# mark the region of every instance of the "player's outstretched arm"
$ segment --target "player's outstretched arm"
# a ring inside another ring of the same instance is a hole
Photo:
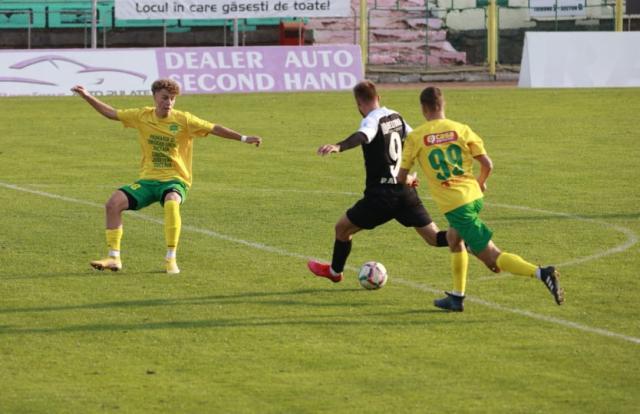
[[[101,101],[89,93],[82,85],[77,85],[70,89],[73,92],[77,94],[90,104],[94,109],[107,118],[113,120],[118,120],[117,113],[116,109],[105,103]]]
[[[493,163],[489,156],[485,154],[477,156],[473,158],[478,161],[480,165],[480,172],[477,178],[478,184],[479,182],[480,187],[483,192],[486,190],[487,186],[486,182],[493,169]]]
[[[211,132],[211,133],[215,135],[223,138],[235,140],[255,145],[257,148],[262,143],[262,138],[258,136],[246,136],[239,133],[235,131],[225,127],[221,125],[215,125]]]
[[[363,144],[367,142],[367,136],[362,132],[358,131],[353,134],[344,140],[336,144],[326,144],[318,148],[317,153],[322,156],[333,153],[342,152],[355,147]]]

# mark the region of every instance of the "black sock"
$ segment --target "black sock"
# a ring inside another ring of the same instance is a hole
[[[334,243],[334,247],[331,268],[337,273],[341,273],[344,269],[345,264],[348,257],[350,253],[352,244],[351,240],[347,241],[341,241],[336,239]]]
[[[447,231],[439,231],[436,236],[436,246],[439,247],[444,247],[448,246],[448,243],[446,235],[447,235]]]

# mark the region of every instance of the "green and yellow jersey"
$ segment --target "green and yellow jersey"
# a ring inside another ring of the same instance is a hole
[[[214,124],[203,120],[187,112],[172,110],[169,116],[165,118],[157,118],[154,107],[146,107],[137,109],[117,110],[117,116],[124,126],[137,129],[142,152],[140,179],[163,181],[178,179],[182,181],[190,188],[192,182],[192,153],[194,137],[203,137],[212,131]]]
[[[486,154],[482,139],[466,125],[447,119],[439,119],[426,122],[411,132],[405,141],[401,167],[410,170],[417,160],[425,174],[430,193],[441,211],[445,213],[483,197],[482,191],[473,173],[473,158],[480,155]]]

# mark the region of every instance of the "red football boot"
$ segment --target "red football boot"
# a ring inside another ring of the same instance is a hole
[[[342,273],[335,275],[331,272],[330,264],[326,263],[321,263],[316,261],[310,260],[307,264],[310,271],[317,276],[327,278],[335,283],[339,282],[344,278]]]

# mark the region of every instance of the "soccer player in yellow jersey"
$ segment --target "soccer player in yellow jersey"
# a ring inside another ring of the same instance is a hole
[[[165,268],[167,273],[176,274],[180,272],[176,260],[176,254],[181,228],[180,206],[186,198],[188,190],[192,183],[192,158],[193,138],[213,134],[221,137],[259,146],[263,139],[257,136],[246,136],[220,125],[205,121],[189,113],[173,109],[180,87],[175,81],[168,79],[158,79],[152,85],[154,106],[135,109],[118,110],[94,97],[82,86],[78,85],[70,89],[85,100],[98,112],[109,119],[122,122],[125,127],[137,129],[142,152],[140,179],[115,191],[106,203],[106,237],[109,251],[107,258],[90,262],[92,267],[98,270],[108,269],[115,271],[121,270],[120,247],[123,233],[122,214],[123,210],[137,210],[159,201],[164,209],[165,236],[167,245],[167,253],[165,259]]]
[[[420,100],[426,122],[411,132],[405,143],[398,181],[415,186],[414,178],[408,175],[416,160],[425,174],[431,195],[449,223],[447,237],[452,256],[453,292],[445,292],[447,297],[433,301],[435,306],[449,311],[463,311],[468,263],[468,256],[465,244],[488,268],[497,273],[503,270],[514,274],[539,278],[551,293],[559,306],[564,300],[564,291],[559,284],[557,270],[552,266],[538,267],[511,253],[501,251],[492,241],[492,232],[479,217],[483,204],[483,193],[487,187],[487,180],[493,168],[492,162],[485,150],[482,139],[466,125],[445,118],[445,100],[439,88],[429,87],[421,91]],[[480,173],[476,178],[473,174],[472,165],[475,159],[480,165]]]

